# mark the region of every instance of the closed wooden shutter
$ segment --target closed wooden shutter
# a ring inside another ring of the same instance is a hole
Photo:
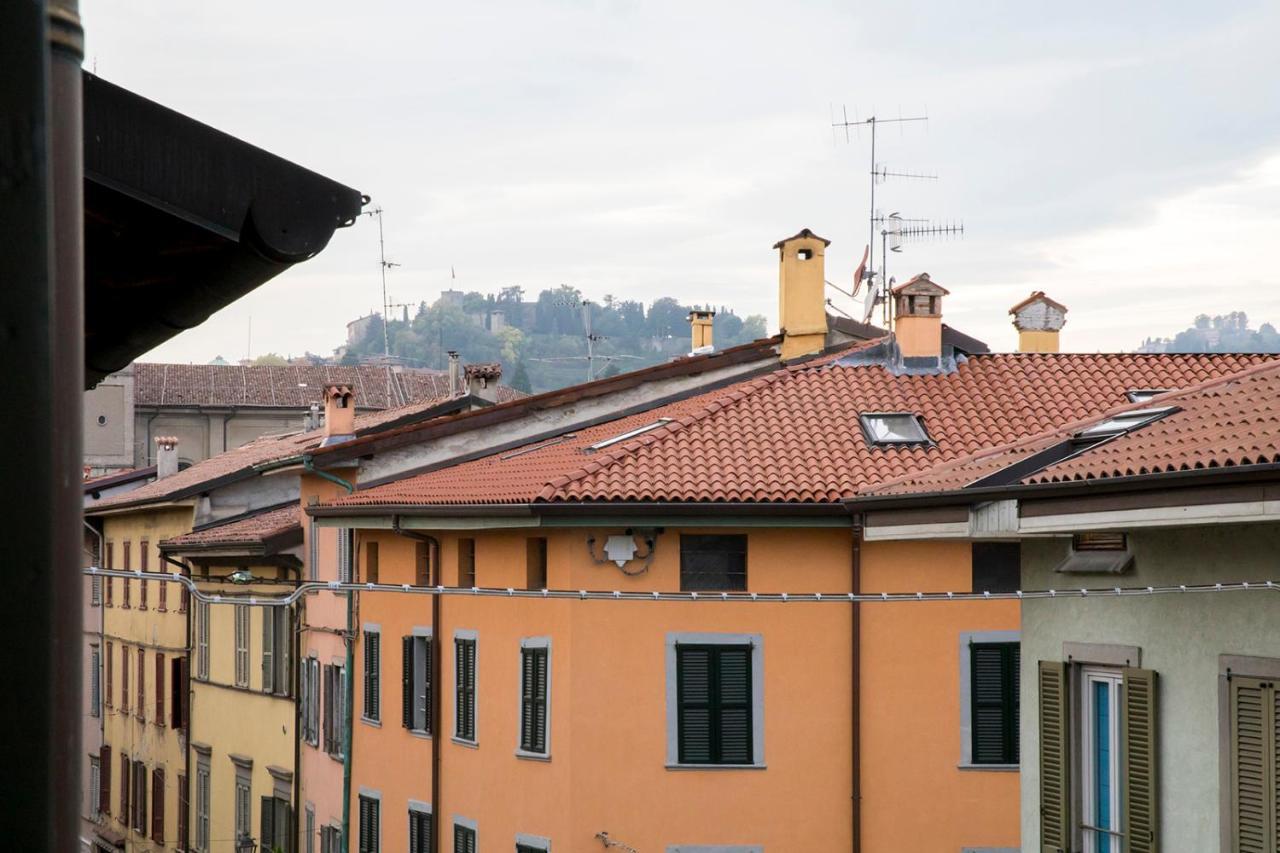
[[[546,753],[547,648],[530,648],[522,650],[522,705],[521,728],[521,748],[527,752]]]
[[[456,705],[456,736],[466,740],[475,740],[474,718],[475,710],[475,640],[456,640],[456,658],[455,665],[456,683],[455,687]]]
[[[262,608],[262,658],[261,662],[262,678],[262,691],[268,693],[275,691],[274,675],[275,673],[274,656],[276,652],[276,640],[274,628],[274,617],[273,608]]]
[[[418,586],[427,586],[429,583],[429,560],[427,543],[423,541],[415,541],[415,577],[414,584]]]
[[[165,772],[162,767],[158,767],[153,771],[152,786],[152,796],[153,800],[152,809],[151,836],[153,841],[164,844],[165,801]]]
[[[132,796],[134,812],[133,827],[140,833],[145,833],[147,826],[147,776],[146,767],[140,760],[134,763],[134,777],[135,789]]]
[[[100,783],[98,811],[105,816],[110,814],[111,781],[112,777],[112,748],[105,744],[100,747]]]
[[[271,851],[276,835],[274,798],[270,796],[262,796],[260,804],[260,843],[264,851]]]
[[[331,665],[325,665],[323,669],[324,675],[322,684],[323,700],[324,749],[331,754],[334,750],[332,736],[334,703]]]
[[[376,584],[380,582],[379,577],[379,543],[375,542],[367,542],[366,547],[365,578],[367,582]]]
[[[118,818],[123,824],[128,825],[130,816],[130,790],[132,783],[132,770],[130,760],[127,755],[122,754],[121,766],[120,807]]]
[[[1125,853],[1158,853],[1158,773],[1156,672],[1149,670],[1126,668],[1122,671],[1121,730],[1122,826],[1126,836]]]
[[[974,764],[1018,764],[1018,750],[1019,643],[974,643],[970,645],[972,760]]]
[[[424,657],[422,669],[424,674],[422,694],[418,700],[423,706],[423,730],[429,733],[434,733],[434,724],[433,715],[434,705],[432,697],[433,685],[433,666],[434,662],[433,647],[434,638],[425,638],[422,648]]]
[[[733,764],[749,764],[753,762],[751,656],[750,646],[681,646],[677,647],[678,754],[680,763]]]
[[[364,717],[375,721],[380,720],[380,634],[376,632],[364,632]]]
[[[164,654],[157,652],[155,656],[155,724],[162,727],[166,725],[165,702],[165,671],[166,659]]]
[[[1057,661],[1040,661],[1038,668],[1040,764],[1041,853],[1065,853],[1069,850],[1072,829],[1070,810],[1071,794],[1070,775],[1068,678],[1069,664]]]
[[[402,726],[411,730],[414,726],[414,700],[413,681],[414,659],[414,637],[405,635],[402,640]]]
[[[177,778],[177,845],[179,850],[187,850],[189,841],[188,819],[189,797],[187,781],[187,776],[179,774]]]
[[[136,711],[137,715],[140,719],[144,717],[145,711],[145,649],[139,648],[137,651],[137,700]]]
[[[432,853],[432,815],[429,813],[410,810],[409,815],[409,828],[410,832],[409,847],[409,853]]]
[[[104,668],[105,666],[105,688],[104,703],[108,708],[114,704],[113,693],[114,648],[112,642],[107,641],[105,647]]]
[[[1280,714],[1277,707],[1278,693],[1274,682],[1234,676],[1229,679],[1230,719],[1233,853],[1274,853],[1280,840],[1280,804],[1277,777],[1280,772]]]
[[[379,833],[378,820],[379,802],[371,797],[359,796],[359,813],[358,846],[359,853],[378,853]]]
[[[475,853],[476,849],[476,838],[474,830],[458,824],[454,824],[454,853]]]

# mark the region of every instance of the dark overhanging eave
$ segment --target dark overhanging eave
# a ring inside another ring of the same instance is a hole
[[[710,517],[848,518],[850,512],[839,502],[824,503],[708,502],[547,502],[492,504],[387,504],[329,505],[306,507],[306,513],[314,517],[386,517],[390,516],[471,517],[560,518],[589,516],[603,518],[619,518],[687,516],[692,519]]]
[[[88,387],[179,332],[192,327],[281,272],[323,251],[336,229],[352,224],[366,200],[359,192],[85,72],[84,77],[85,304],[85,382]]]

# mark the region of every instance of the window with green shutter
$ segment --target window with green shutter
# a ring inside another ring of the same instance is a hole
[[[521,726],[520,749],[527,753],[545,754],[547,750],[546,738],[547,726],[549,649],[545,647],[527,647],[521,649]]]
[[[360,794],[358,798],[358,853],[380,853],[380,800]]]
[[[745,765],[753,763],[752,674],[752,648],[747,645],[682,645],[676,646],[678,729],[678,759],[680,764],[716,764]]]
[[[475,829],[464,825],[455,823],[454,826],[454,853],[476,853],[477,848],[476,843],[476,833]]]
[[[380,632],[365,630],[363,634],[364,645],[363,654],[363,708],[362,715],[364,719],[375,722],[380,721]]]
[[[458,739],[474,742],[476,738],[475,725],[476,699],[476,639],[460,637],[455,639],[455,735]]]
[[[1019,716],[1019,643],[970,643],[970,687],[972,755],[972,764],[1015,765],[1019,762],[1018,730]]]
[[[409,853],[434,853],[433,844],[432,822],[433,818],[431,813],[412,808],[408,812],[409,822]]]
[[[431,730],[431,686],[432,680],[431,637],[415,635],[402,637],[402,725],[410,730],[430,734]]]

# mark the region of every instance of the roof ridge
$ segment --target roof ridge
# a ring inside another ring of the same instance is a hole
[[[871,495],[898,485],[909,483],[925,475],[940,474],[957,470],[978,461],[1026,447],[1033,447],[1067,435],[1089,425],[1126,412],[1153,408],[1222,386],[1249,378],[1256,374],[1271,371],[1280,371],[1280,361],[1268,360],[1223,376],[1212,377],[1194,385],[1168,392],[1143,401],[1126,403],[1087,417],[1078,419],[1015,441],[992,447],[888,480],[881,481],[862,494]],[[1189,352],[1187,355],[1210,355]],[[1031,478],[1040,471],[1025,475]],[[1143,355],[1170,355],[1157,353]]]

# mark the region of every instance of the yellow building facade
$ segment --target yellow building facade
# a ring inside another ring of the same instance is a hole
[[[182,506],[129,512],[103,517],[103,566],[142,573],[134,578],[104,578],[102,586],[102,617],[101,666],[103,742],[100,757],[102,819],[98,830],[103,839],[125,851],[179,850],[187,766],[186,712],[189,706],[186,689],[188,596],[179,582],[158,579],[172,568],[161,561],[158,542],[190,529],[193,509]]]

